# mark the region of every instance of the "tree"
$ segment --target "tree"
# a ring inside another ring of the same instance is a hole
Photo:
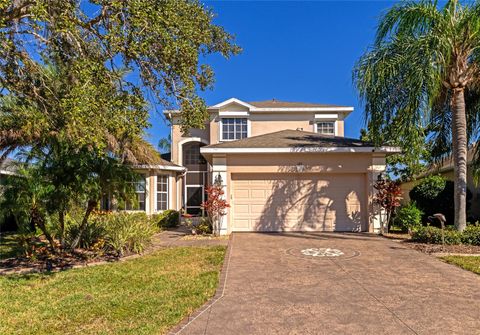
[[[169,153],[171,150],[171,145],[172,141],[170,133],[166,138],[163,138],[159,140],[158,144],[158,148],[159,148],[161,153]]]
[[[78,83],[75,88],[82,90],[83,86],[92,93],[97,93],[97,89],[91,82],[82,82],[82,78],[88,78],[92,75],[110,82],[117,82],[117,89],[130,94],[135,100],[144,102],[148,96],[154,97],[153,103],[159,103],[164,106],[178,106],[182,111],[182,127],[187,130],[193,127],[202,127],[207,116],[206,104],[195,92],[211,87],[215,78],[211,67],[199,60],[210,54],[219,53],[227,58],[239,52],[240,48],[233,43],[233,37],[212,22],[214,13],[196,0],[90,0],[84,1],[24,0],[0,1],[0,86],[12,94],[36,97],[40,89],[48,89],[41,80],[36,82],[37,90],[30,90],[33,79],[41,74],[43,65],[47,62],[57,65],[65,63]],[[85,106],[94,99],[97,104],[101,103],[94,95],[85,101],[72,98],[71,103]],[[43,101],[36,99],[41,111],[44,106]]]
[[[226,57],[236,54],[240,49],[233,43],[233,37],[212,22],[214,13],[197,1],[157,0],[150,1],[136,0],[93,0],[87,1],[15,0],[0,2],[0,160],[11,153],[23,152],[26,160],[38,167],[42,177],[53,189],[52,195],[44,199],[50,213],[58,213],[60,225],[60,239],[63,240],[63,218],[72,201],[81,200],[86,206],[80,234],[88,222],[88,218],[106,189],[117,188],[119,182],[114,177],[124,177],[128,174],[124,169],[126,165],[158,163],[161,156],[143,139],[149,116],[148,103],[179,107],[182,111],[182,128],[202,127],[207,114],[205,103],[196,93],[213,85],[213,72],[209,66],[199,61],[210,54],[219,53]],[[79,243],[76,238],[71,247]]]
[[[431,158],[430,151],[423,135],[427,131],[424,129],[418,129],[419,133],[414,133],[412,138],[407,142],[410,144],[409,148],[400,153],[387,156],[386,160],[387,166],[387,174],[392,175],[402,181],[409,180],[419,175],[426,170]],[[392,129],[383,134],[381,134],[382,138],[378,143],[387,143],[393,146],[402,147],[405,140],[405,138],[390,138],[386,139],[383,135],[388,134],[394,130]],[[363,141],[374,142],[370,132],[366,129],[361,129],[361,135],[360,137]],[[391,124],[390,127],[394,128],[396,124]]]
[[[450,0],[440,9],[436,1],[402,2],[393,6],[381,19],[373,47],[357,62],[353,75],[360,97],[364,102],[370,133],[377,146],[382,141],[400,143],[406,152],[416,147],[416,143],[428,142],[430,152],[436,161],[453,154],[455,181],[455,227],[462,232],[466,225],[467,170],[467,147],[478,139],[478,121],[480,117],[479,91],[480,65],[480,2],[476,1],[464,6],[456,0]],[[480,150],[476,149],[475,160],[480,160]]]
[[[220,227],[220,221],[223,216],[226,215],[226,209],[230,206],[224,198],[223,186],[219,184],[215,183],[214,185],[208,186],[206,190],[207,196],[207,200],[202,203],[202,207],[207,213],[212,225],[212,229],[215,234],[218,234]]]
[[[384,232],[384,228],[385,222],[387,225],[387,231],[390,226],[390,222],[393,214],[395,211],[401,204],[400,202],[402,194],[400,187],[399,181],[392,181],[387,179],[385,180],[379,180],[375,182],[374,187],[377,191],[374,198],[374,202],[378,204],[386,213],[386,222],[381,221],[380,233],[383,234]]]

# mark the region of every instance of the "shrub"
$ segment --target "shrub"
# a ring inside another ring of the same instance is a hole
[[[417,242],[423,243],[438,244],[442,244],[442,232],[440,228],[429,226],[425,226],[427,227],[422,226],[412,233],[412,241]],[[450,228],[446,228],[444,232],[445,244],[451,245],[458,244],[462,244],[462,233]]]
[[[213,231],[212,223],[208,217],[202,217],[201,216],[200,221],[194,228],[198,235],[199,234],[211,234]]]
[[[101,241],[106,239],[107,231],[106,231],[104,223],[98,220],[93,217],[89,222],[82,234],[78,246],[81,248],[90,249]],[[71,221],[67,216],[66,220],[67,226],[66,237],[65,239],[66,245],[71,245],[72,241],[77,237],[80,231],[80,224],[75,221]]]
[[[180,215],[179,211],[173,210],[166,210],[159,214],[152,215],[152,220],[157,223],[158,227],[163,228],[173,228],[179,225]]]
[[[98,212],[91,215],[88,225],[80,240],[80,247],[90,249],[101,249],[121,255],[130,252],[137,253],[141,253],[150,242],[153,234],[158,231],[155,221],[144,213],[106,212]],[[67,232],[67,240],[77,237],[80,224],[74,223],[69,228]]]
[[[478,221],[476,224],[472,225],[468,225],[465,229],[462,234],[462,244],[479,245],[480,247],[480,224]]]
[[[127,252],[141,253],[150,242],[152,236],[157,230],[153,221],[144,213],[116,213],[114,214],[107,214],[105,222],[106,236],[106,247],[117,253],[118,255],[122,255]]]
[[[441,213],[445,215],[448,224],[453,224],[455,211],[454,204],[454,182],[446,180],[441,176],[437,175],[428,176],[421,180],[419,184],[414,187],[409,193],[410,199],[415,202],[417,206],[423,213],[423,222],[427,221],[428,216],[431,216],[436,213]],[[469,201],[472,196],[471,192],[467,189],[467,211],[470,205]],[[436,221],[435,224],[439,224]]]
[[[410,202],[410,203],[404,206],[399,209],[395,218],[395,224],[400,227],[403,231],[407,231],[412,232],[418,229],[421,225],[422,216],[423,212],[419,209],[417,207],[414,202]]]

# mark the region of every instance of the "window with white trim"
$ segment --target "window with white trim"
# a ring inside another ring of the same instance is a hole
[[[248,122],[247,118],[221,118],[221,140],[225,141],[232,140],[237,140],[245,138],[248,136]]]
[[[145,211],[146,209],[146,178],[143,174],[138,180],[132,182],[134,189],[135,196],[133,200],[134,201],[126,201],[125,205],[125,209],[128,210],[134,210]]]
[[[166,175],[157,175],[157,202],[156,206],[157,211],[163,211],[168,209],[168,176]]]
[[[317,132],[318,134],[327,135],[335,135],[335,122],[333,121],[326,122],[324,121],[322,122],[317,122]]]

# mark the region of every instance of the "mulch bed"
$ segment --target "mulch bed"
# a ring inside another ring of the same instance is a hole
[[[438,244],[431,244],[411,242],[407,240],[402,242],[404,245],[414,249],[421,252],[428,254],[434,254],[438,253],[445,254],[473,254],[480,255],[480,246],[470,245],[447,245],[443,246]]]
[[[110,254],[94,254],[83,250],[79,250],[73,253],[59,253],[54,255],[50,254],[38,254],[35,258],[19,257],[11,258],[0,260],[0,274],[22,273],[31,272],[59,271],[101,262],[111,262],[120,260],[118,256]]]

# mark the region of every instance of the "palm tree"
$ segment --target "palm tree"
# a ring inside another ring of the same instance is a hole
[[[166,138],[163,138],[159,140],[158,144],[158,148],[159,148],[161,153],[167,153],[171,151],[171,145],[172,141],[170,133]]]
[[[437,161],[453,155],[455,190],[455,226],[461,232],[466,225],[467,167],[467,150],[469,145],[478,140],[478,121],[480,117],[480,106],[478,98],[480,79],[480,1],[462,5],[458,0],[450,0],[441,8],[436,1],[404,2],[395,5],[382,17],[377,30],[375,44],[358,60],[353,73],[354,81],[364,104],[369,130],[378,145],[381,139],[395,141],[403,141],[403,149],[408,150],[412,142],[420,137],[430,142],[432,154]],[[478,146],[474,157],[478,160],[480,152]]]

